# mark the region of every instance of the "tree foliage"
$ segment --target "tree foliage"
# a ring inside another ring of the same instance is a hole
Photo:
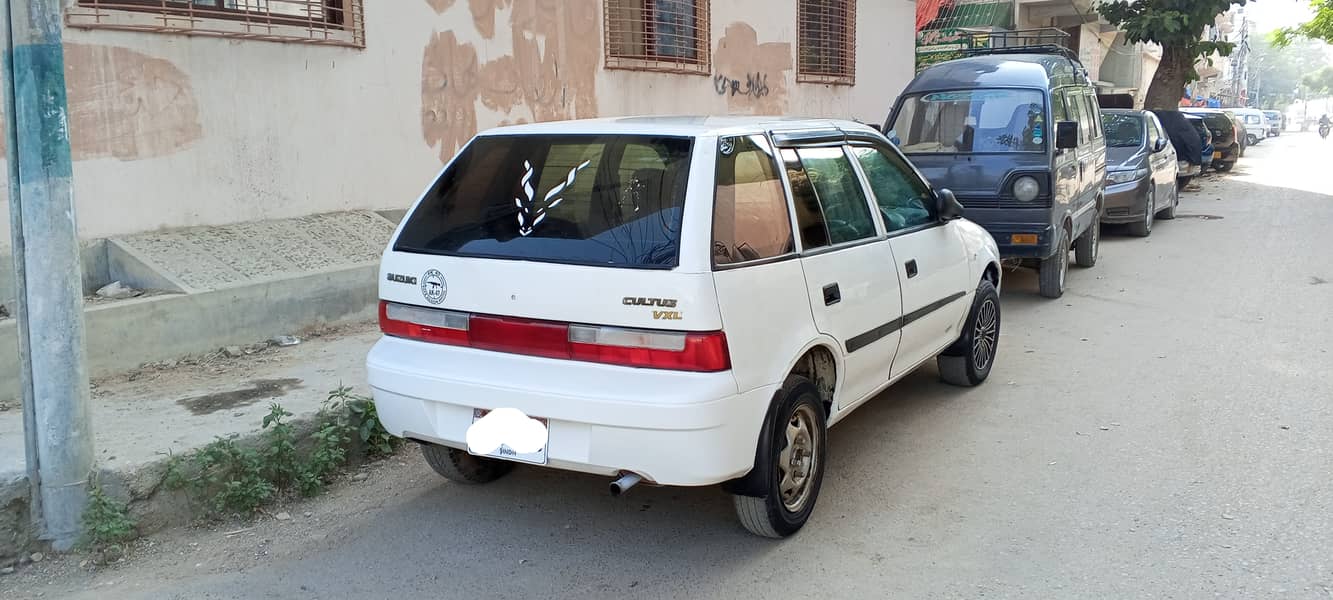
[[[1165,55],[1175,51],[1191,59],[1187,74],[1187,81],[1194,81],[1198,76],[1193,67],[1193,59],[1210,56],[1215,53],[1227,57],[1234,49],[1235,44],[1223,41],[1208,41],[1202,39],[1205,28],[1215,23],[1215,18],[1233,4],[1244,5],[1246,0],[1143,0],[1133,2],[1120,0],[1098,4],[1098,10],[1105,19],[1125,32],[1128,41],[1161,44]]]
[[[1314,94],[1322,94],[1333,93],[1333,67],[1329,66],[1325,66],[1319,70],[1308,74],[1303,80],[1303,85]]]
[[[1294,99],[1297,87],[1303,84],[1303,78],[1318,71],[1326,64],[1327,60],[1323,43],[1313,40],[1295,40],[1289,47],[1279,48],[1267,37],[1255,36],[1250,39],[1250,68],[1257,76],[1257,86],[1255,92],[1263,107],[1281,109]]]
[[[1176,107],[1187,83],[1199,79],[1194,65],[1198,59],[1216,54],[1229,55],[1235,48],[1231,42],[1203,40],[1203,34],[1206,27],[1215,23],[1215,18],[1233,5],[1245,5],[1247,0],[1112,0],[1099,3],[1097,11],[1110,23],[1124,31],[1128,41],[1159,44],[1162,48],[1162,60],[1147,93],[1146,109],[1172,109]]]
[[[1310,2],[1315,14],[1313,19],[1296,27],[1279,29],[1273,33],[1273,43],[1281,48],[1290,45],[1298,38],[1308,38],[1333,44],[1333,0],[1314,0]]]

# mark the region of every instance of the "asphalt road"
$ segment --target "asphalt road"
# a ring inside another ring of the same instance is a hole
[[[798,536],[778,543],[749,536],[734,521],[729,498],[718,489],[637,488],[620,500],[608,497],[604,479],[526,468],[486,488],[444,484],[412,451],[316,501],[290,508],[292,521],[264,520],[229,538],[221,528],[170,532],[141,544],[133,561],[94,573],[73,566],[0,580],[0,597],[147,598],[978,598],[1333,598],[1333,255],[1333,146],[1311,133],[1290,133],[1252,148],[1233,174],[1211,177],[1183,199],[1180,219],[1159,222],[1151,238],[1137,239],[1108,228],[1098,266],[1071,271],[1068,295],[1056,302],[1040,299],[1030,272],[1007,272],[1003,294],[1004,328],[998,361],[987,385],[967,391],[938,384],[931,366],[892,388],[831,431],[829,469],[814,517]]]

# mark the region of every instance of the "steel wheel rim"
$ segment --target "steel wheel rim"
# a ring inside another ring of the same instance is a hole
[[[790,512],[798,512],[805,506],[811,495],[814,476],[817,472],[819,457],[816,451],[816,421],[813,409],[809,404],[802,404],[793,412],[784,429],[784,438],[786,443],[778,458],[779,492],[784,507]]]
[[[987,298],[978,308],[977,316],[973,332],[973,345],[972,356],[975,368],[979,371],[983,371],[988,368],[995,354],[998,340],[998,307],[993,299]]]

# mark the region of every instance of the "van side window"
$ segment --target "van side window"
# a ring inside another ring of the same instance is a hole
[[[712,256],[714,265],[724,265],[780,256],[794,252],[794,239],[787,202],[771,148],[763,135],[720,138],[717,158],[713,226]]]
[[[851,149],[864,171],[879,210],[885,223],[887,231],[891,232],[936,222],[937,218],[932,202],[927,201],[930,196],[929,188],[915,176],[896,154],[881,148],[856,146]]]
[[[863,188],[842,147],[801,148],[795,151],[784,150],[783,155],[797,205],[798,223],[802,230],[802,238],[806,248],[818,247],[810,243],[822,241],[816,238],[807,238],[807,228],[813,229],[815,220],[806,220],[813,216],[809,199],[799,195],[813,196],[815,202],[813,209],[818,211],[818,221],[822,224],[826,237],[823,245],[834,245],[874,237],[876,232]]]
[[[1076,92],[1065,92],[1066,102],[1070,112],[1070,120],[1078,122],[1080,135],[1079,136],[1080,144],[1085,143],[1091,140],[1091,125],[1090,120],[1087,115],[1080,95]]]
[[[1103,134],[1099,112],[1098,103],[1092,93],[1084,93],[1083,98],[1085,105],[1085,113],[1090,121],[1089,128],[1091,139],[1097,140],[1102,139]]]
[[[1053,93],[1051,96],[1052,118],[1055,123],[1071,120],[1066,108],[1064,96],[1062,93]]]

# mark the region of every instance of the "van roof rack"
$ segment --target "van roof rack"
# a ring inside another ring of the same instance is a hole
[[[1082,64],[1078,54],[1068,47],[1069,34],[1059,29],[1051,28],[990,31],[970,31],[962,34],[965,48],[961,52],[966,56],[975,56],[1001,54],[1052,54],[1062,56],[1078,64]]]

